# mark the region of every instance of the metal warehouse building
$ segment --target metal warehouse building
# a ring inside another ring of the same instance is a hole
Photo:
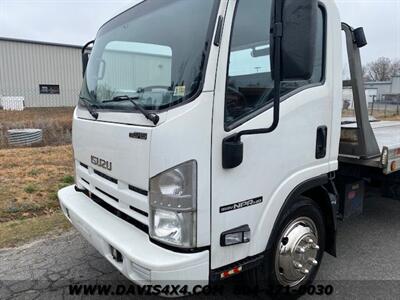
[[[400,76],[394,76],[390,81],[378,82],[366,82],[364,86],[368,89],[374,89],[378,92],[376,92],[377,96],[377,100],[395,100],[400,101]]]
[[[0,97],[24,97],[25,107],[62,107],[75,106],[77,102],[82,82],[81,47],[77,46],[40,42],[34,41],[0,38]]]

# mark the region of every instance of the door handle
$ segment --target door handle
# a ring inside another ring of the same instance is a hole
[[[317,128],[316,147],[316,159],[321,159],[326,157],[327,147],[327,142],[328,130],[327,126],[321,126]]]

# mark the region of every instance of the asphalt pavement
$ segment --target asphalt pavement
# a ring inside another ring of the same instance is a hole
[[[400,299],[400,201],[375,197],[369,197],[366,201],[363,215],[343,222],[339,222],[338,235],[338,257],[334,258],[325,254],[316,283],[324,287],[332,286],[334,292],[329,296],[315,296],[305,295],[304,299],[316,298],[339,299]],[[0,299],[80,299],[84,296],[71,296],[69,288],[71,283],[109,283],[113,285],[131,285],[128,281],[104,258],[75,231],[71,231],[63,236],[38,242],[16,249],[0,250]],[[231,287],[242,279],[239,277],[223,285],[224,298],[229,299],[236,295]],[[131,293],[129,297],[118,296],[112,298],[123,299],[137,299]],[[89,299],[107,299],[112,297],[101,297],[97,295]],[[248,296],[241,295],[241,299],[250,298],[254,299],[254,295]],[[261,294],[259,298],[265,299],[265,295]],[[198,295],[197,299],[205,298]]]

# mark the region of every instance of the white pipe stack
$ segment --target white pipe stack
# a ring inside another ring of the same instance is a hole
[[[8,130],[8,141],[9,145],[14,146],[29,146],[41,142],[43,138],[42,130],[40,129],[15,129],[11,130]]]
[[[3,107],[3,110],[10,111],[23,111],[24,109],[24,97],[2,97],[0,98],[1,102],[1,106]]]

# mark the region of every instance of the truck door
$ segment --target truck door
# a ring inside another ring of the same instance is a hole
[[[247,136],[242,137],[244,148],[244,161],[239,167],[232,169],[224,169],[222,165],[222,143],[225,138],[240,131],[268,127],[272,122],[272,104],[274,83],[271,77],[270,58],[270,32],[272,0],[254,0],[252,1],[230,1],[225,18],[217,70],[213,120],[212,157],[212,176],[211,269],[215,269],[258,254],[264,251],[276,218],[285,200],[294,188],[305,181],[330,172],[330,146],[332,102],[332,87],[327,83],[332,79],[326,50],[326,22],[324,8],[320,11],[316,60],[314,74],[309,81],[282,82],[280,125],[271,134]],[[246,225],[250,228],[250,241],[232,246],[221,246],[220,238],[222,233]]]

